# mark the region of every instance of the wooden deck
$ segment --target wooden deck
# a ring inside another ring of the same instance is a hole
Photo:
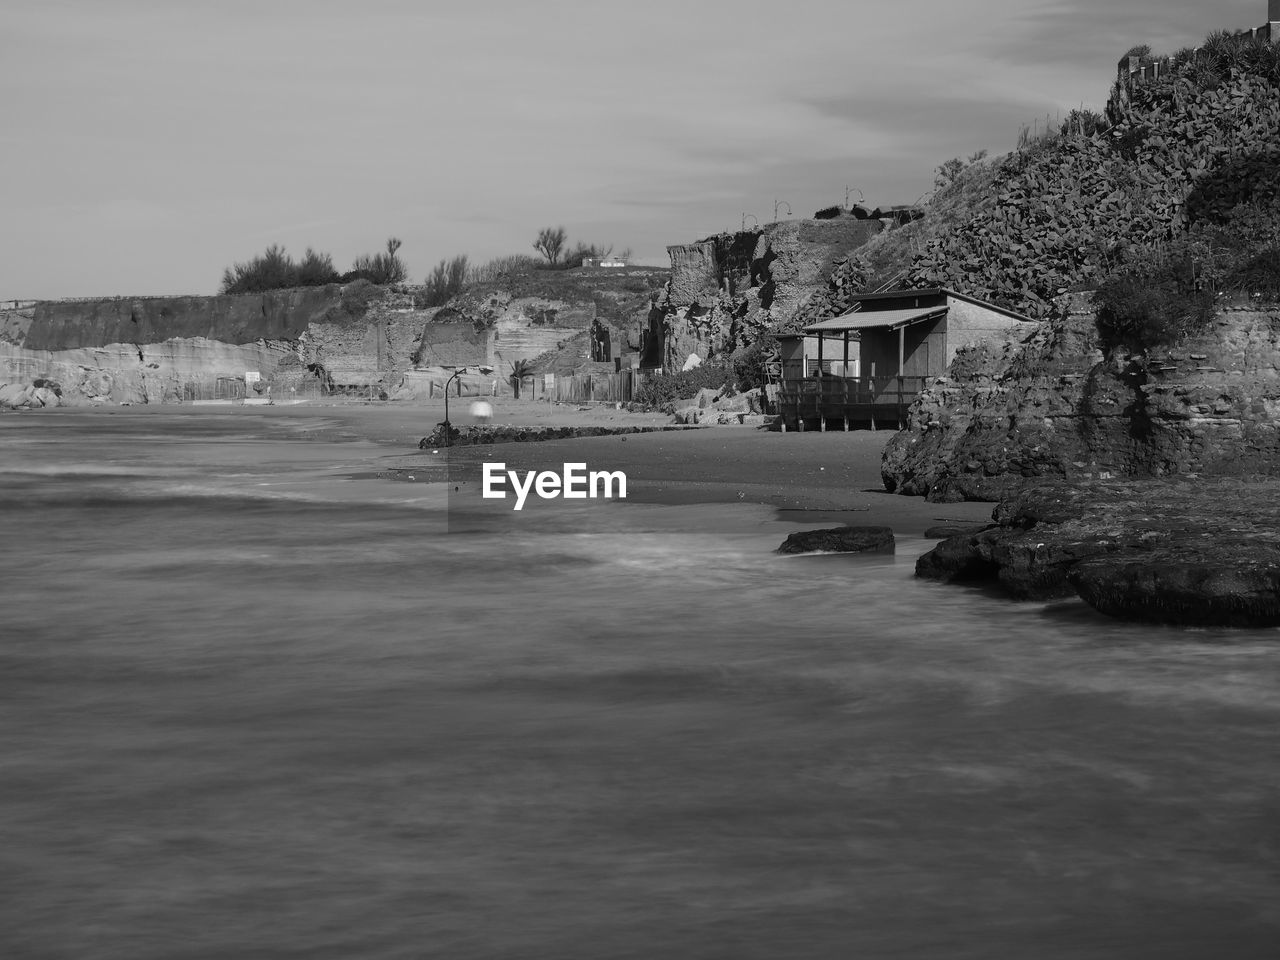
[[[881,425],[896,429],[905,425],[907,409],[922,390],[927,378],[906,376],[845,378],[826,375],[802,379],[788,379],[780,382],[778,396],[783,430],[830,429],[848,429],[867,426],[874,430]]]

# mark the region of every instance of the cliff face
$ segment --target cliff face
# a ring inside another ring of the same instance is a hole
[[[413,368],[445,363],[495,365],[505,374],[509,362],[554,353],[562,373],[590,360],[588,330],[594,318],[610,328],[613,357],[634,347],[667,271],[641,268],[612,271],[536,271],[473,288],[444,308],[420,308],[412,288],[383,289],[364,282],[245,295],[45,302],[0,312],[0,406],[30,406],[100,402],[154,403],[272,393],[273,399],[319,395],[322,384],[328,389],[393,393]],[[247,372],[261,377],[256,388],[245,380]]]
[[[342,304],[342,287],[331,285],[254,294],[58,302],[42,302],[35,306],[31,325],[18,345],[30,350],[56,351],[98,347],[122,343],[147,344],[178,338],[200,338],[232,344],[251,343],[260,339],[277,340],[297,339],[311,322],[331,316]]]
[[[398,313],[387,311],[387,291],[365,282],[246,295],[42,302],[28,309],[0,314],[0,385],[4,385],[4,405],[71,404],[89,402],[159,403],[242,395],[253,391],[246,383],[246,373],[259,374],[262,392],[276,379],[294,394],[320,386],[314,375],[307,376],[306,365],[319,363],[347,375],[350,383],[380,382],[393,372]]]
[[[287,341],[267,341],[238,345],[198,338],[173,338],[157,344],[136,345],[120,343],[61,351],[29,350],[0,342],[0,405],[31,406],[106,402],[139,404],[179,402],[183,400],[214,398],[218,380],[243,382],[246,371],[256,371],[269,378],[293,353],[293,344]]]
[[[472,288],[450,302],[445,312],[455,322],[465,322],[491,334],[490,361],[505,375],[514,361],[536,361],[534,368],[567,372],[591,363],[588,331],[595,320],[608,330],[611,357],[624,357],[624,365],[630,365],[629,355],[640,350],[641,331],[647,327],[652,301],[669,277],[668,271],[656,268],[630,267],[562,270],[536,270],[508,275]]]
[[[1127,477],[1138,478],[1180,474],[1241,475],[1277,472],[1280,460],[1280,307],[1243,304],[1223,306],[1214,329],[1174,346],[1136,355],[1104,351],[1091,310],[1081,298],[1059,302],[1059,313],[1021,344],[960,352],[947,376],[934,382],[911,409],[908,426],[887,446],[881,471],[888,489],[938,500],[995,500],[1011,494],[1032,478],[1059,478],[1073,481]]]
[[[692,353],[704,358],[727,353],[755,339],[761,332],[785,325],[812,294],[824,288],[836,263],[886,227],[882,221],[850,218],[811,219],[775,222],[758,229],[714,236],[695,243],[668,247],[672,276],[657,307],[664,332],[663,366],[679,368]]]

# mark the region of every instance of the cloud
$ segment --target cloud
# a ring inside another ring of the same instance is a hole
[[[745,212],[767,222],[779,198],[801,215],[842,200],[849,186],[875,204],[910,202],[931,186],[935,167],[950,157],[1012,148],[1020,126],[1084,102],[1100,107],[1120,53],[1136,42],[1173,50],[1219,28],[1251,27],[1265,15],[1263,0],[1133,0],[913,0],[907,4],[853,4],[840,0],[708,0],[619,5],[563,0],[554,3],[376,0],[357,8],[337,0],[230,1],[204,6],[149,0],[118,0],[107,8],[90,0],[10,0],[0,51],[8,174],[0,183],[0,204],[11,226],[0,238],[0,286],[82,294],[200,284],[269,241],[329,250],[343,263],[395,233],[416,270],[463,251],[477,258],[526,248],[537,227],[563,222],[573,235],[654,250],[739,225]]]
[[[936,95],[924,96],[907,92],[863,97],[833,97],[810,102],[825,118],[874,130],[900,150],[909,149],[936,150],[931,156],[939,162],[954,154],[984,147],[997,150],[1000,143],[1012,147],[1021,126],[1055,112],[1057,107],[1051,102],[1014,96],[1005,98]]]
[[[1025,65],[1115,63],[1126,50],[1137,44],[1149,44],[1153,49],[1171,52],[1183,46],[1195,45],[1211,32],[1221,29],[1236,30],[1257,26],[1266,19],[1266,7],[1262,0],[1218,0],[1211,6],[1200,0],[1132,0],[1121,5],[1111,0],[1043,0],[1038,4],[1027,4],[1007,19],[1010,30],[993,32],[986,42],[979,41],[980,48],[997,56],[1003,63]]]

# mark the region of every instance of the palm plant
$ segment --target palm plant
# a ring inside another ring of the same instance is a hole
[[[531,366],[528,360],[524,359],[518,359],[511,362],[511,371],[507,378],[513,389],[514,396],[517,400],[520,395],[521,382],[525,377],[530,375],[531,370]]]

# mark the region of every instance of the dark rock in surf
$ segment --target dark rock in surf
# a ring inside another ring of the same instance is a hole
[[[892,528],[880,526],[846,526],[821,530],[805,531],[790,534],[776,552],[783,554],[794,554],[818,552],[857,553],[870,552],[893,552],[896,547]]]

